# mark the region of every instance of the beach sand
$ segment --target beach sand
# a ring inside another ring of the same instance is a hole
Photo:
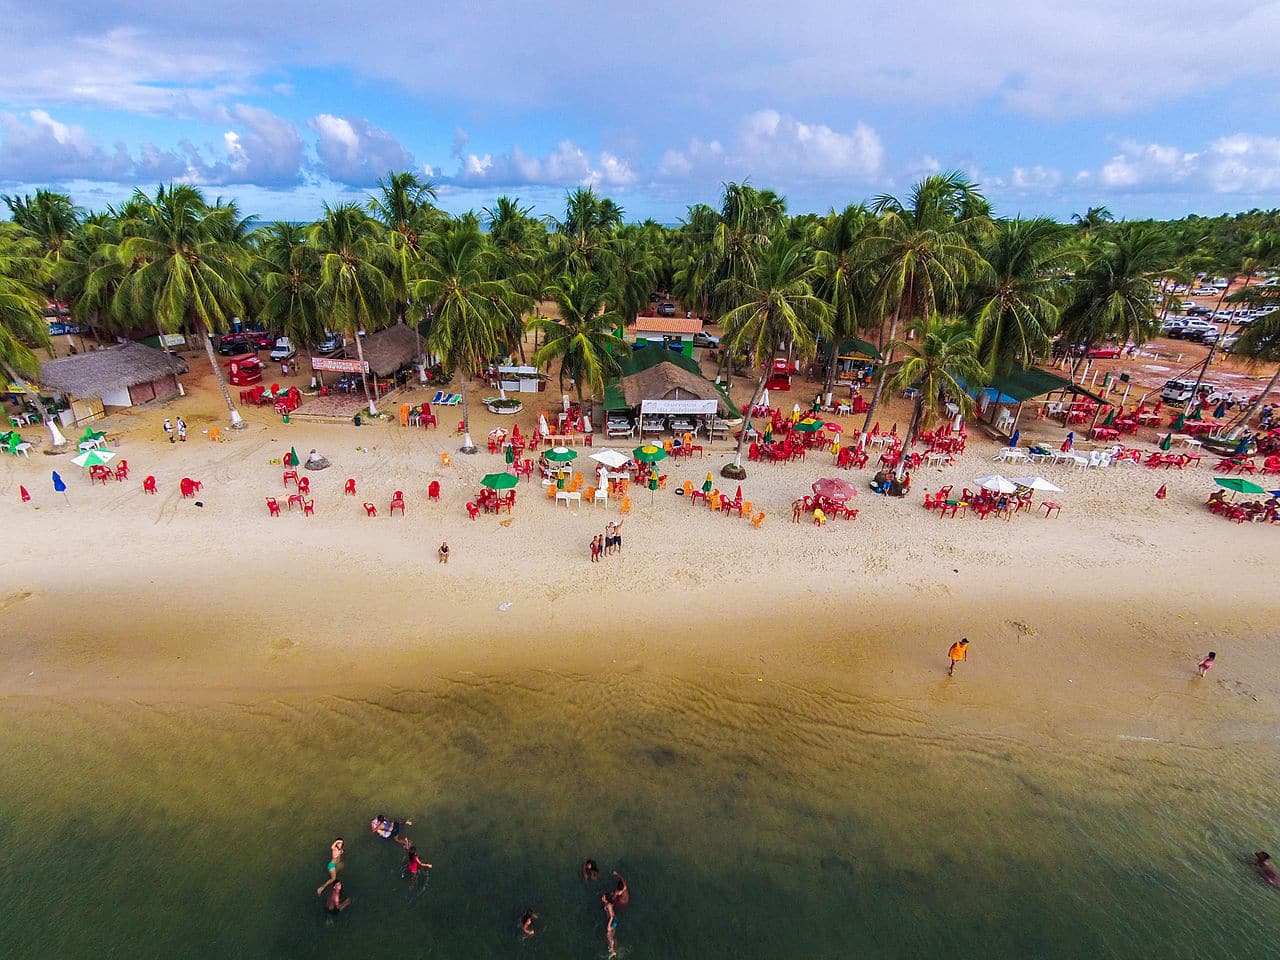
[[[131,803],[184,823],[226,825],[236,812],[300,819],[287,842],[324,846],[326,815],[365,811],[364,788],[393,797],[399,743],[441,780],[467,781],[458,796],[433,787],[413,801],[473,830],[459,855],[476,856],[482,827],[515,833],[523,870],[580,848],[555,852],[501,818],[505,806],[575,844],[575,815],[594,821],[572,789],[588,760],[648,811],[609,791],[608,844],[623,857],[645,850],[653,883],[669,830],[691,839],[725,797],[744,789],[756,812],[704,856],[783,858],[829,846],[856,809],[888,838],[827,857],[836,873],[865,856],[884,866],[915,842],[974,860],[1037,844],[1012,878],[1038,877],[1044,861],[1034,822],[1000,827],[1024,801],[1017,783],[1043,781],[1054,808],[1106,819],[1112,799],[1124,815],[1083,842],[1093,851],[1127,836],[1134,856],[1172,857],[1159,840],[1229,811],[1244,811],[1194,869],[1230,890],[1236,856],[1267,823],[1262,781],[1273,775],[1280,718],[1275,528],[1227,523],[1201,507],[1212,485],[1210,465],[1179,470],[1035,468],[1064,488],[1062,516],[943,520],[920,507],[924,490],[1027,469],[991,463],[995,446],[975,437],[957,465],[917,471],[906,500],[878,498],[864,488],[873,469],[837,473],[823,453],[789,465],[749,464],[743,494],[768,515],[762,527],[691,506],[670,490],[720,470],[732,448],[720,442],[702,459],[667,461],[668,490],[634,492],[621,554],[591,565],[586,545],[619,510],[553,506],[537,483],[521,482],[514,514],[468,519],[463,506],[501,457],[458,455],[447,415],[440,430],[293,422],[251,409],[245,431],[229,431],[198,355],[185,399],[113,415],[105,425],[132,471],[128,482],[92,487],[66,456],[0,460],[0,515],[8,554],[0,570],[0,708],[7,721],[4,751],[23,775],[0,794],[0,809],[36,799],[44,782],[58,814],[127,825]],[[317,515],[268,518],[263,497],[282,495],[280,458],[290,447],[325,454],[334,467],[311,475]],[[824,475],[842,475],[860,486],[857,520],[793,525],[790,504]],[[961,852],[928,824],[946,818],[948,797],[991,809],[974,815],[989,836]],[[1114,941],[1063,940],[1057,953],[1030,933],[1019,949],[1057,957],[1121,945],[1115,956],[1144,956],[1139,929]],[[634,956],[735,954],[683,930]],[[804,902],[808,858],[777,875],[773,908]],[[1188,783],[1248,794],[1190,808],[1191,824],[1173,808]],[[739,895],[693,857],[679,862],[681,890],[712,883],[722,897]],[[947,679],[946,648],[961,634],[972,639],[971,659]],[[166,443],[159,421],[180,412],[190,426],[187,444]],[[797,935],[775,933],[744,955],[784,956]],[[1071,891],[1077,908],[1117,876],[1104,871]],[[96,800],[69,785],[91,781],[95,762],[111,768]],[[471,404],[476,442],[501,419]],[[1019,956],[984,952],[986,926],[953,956]],[[1060,426],[1030,421],[1023,437],[1060,440]],[[184,475],[204,482],[198,506],[177,492]],[[1207,679],[1195,678],[1195,663],[1213,648],[1219,661]],[[895,400],[880,419],[906,426],[907,406]],[[1192,932],[1169,956],[1203,956]],[[405,491],[406,515],[385,515],[395,489]],[[627,749],[618,756],[591,740],[593,728]],[[66,499],[50,489],[51,468],[69,479]],[[938,865],[928,861],[904,882],[913,890]],[[79,826],[89,843],[109,844],[109,831]],[[839,784],[867,774],[855,802]],[[811,384],[773,403],[811,400]],[[25,939],[30,954],[66,941]],[[434,558],[442,538],[453,548],[447,567]],[[146,474],[158,477],[158,496],[141,493]],[[523,431],[536,419],[537,401],[519,417]],[[439,503],[425,498],[431,479],[443,485]],[[891,912],[895,924],[922,922],[916,914]],[[218,424],[225,442],[212,444],[203,431]],[[808,955],[844,955],[829,941]],[[347,477],[357,479],[358,497],[341,495]],[[1170,807],[1147,811],[1144,791]],[[163,758],[166,739],[186,757]]]

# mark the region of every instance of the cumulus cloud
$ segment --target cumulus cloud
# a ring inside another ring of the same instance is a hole
[[[868,181],[880,172],[884,159],[884,148],[876,130],[860,122],[847,132],[838,131],[825,124],[805,122],[770,108],[750,113],[743,118],[729,147],[716,140],[692,139],[684,149],[667,149],[656,167],[658,176],[664,179],[716,179],[750,177],[766,177],[784,182],[793,178],[838,181]]]
[[[1173,145],[1126,140],[1120,143],[1118,151],[1096,170],[1082,170],[1075,176],[1075,182],[1119,193],[1152,193],[1165,192],[1255,195],[1280,189],[1280,138],[1238,133],[1216,138],[1195,151]]]
[[[445,178],[449,184],[458,187],[562,186],[587,186],[625,187],[636,179],[636,175],[626,160],[608,151],[602,151],[593,162],[587,152],[570,140],[563,140],[548,154],[540,157],[528,154],[518,146],[501,155],[464,153],[469,137],[460,129],[455,136],[455,150],[461,165],[455,175]]]
[[[171,180],[212,185],[251,183],[266,187],[284,187],[300,182],[304,143],[292,124],[268,111],[242,104],[221,111],[226,124],[221,144],[204,151],[187,139],[170,149],[144,141],[134,154],[121,142],[108,149],[95,141],[83,128],[58,121],[43,109],[29,111],[25,119],[12,113],[0,113],[0,179],[18,182],[56,182],[79,179],[112,182]]]
[[[320,114],[308,122],[317,135],[316,150],[319,160],[321,172],[331,180],[355,186],[369,186],[389,171],[406,169],[413,166],[413,157],[393,135],[361,118]]]

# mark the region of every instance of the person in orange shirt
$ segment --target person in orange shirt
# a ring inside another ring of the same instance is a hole
[[[967,651],[969,642],[967,638],[962,638],[959,642],[953,643],[949,649],[949,656],[950,662],[948,672],[948,677],[953,676],[956,664],[967,659]]]

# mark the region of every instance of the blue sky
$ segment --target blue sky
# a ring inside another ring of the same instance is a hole
[[[311,219],[324,203],[363,198],[388,169],[412,169],[438,183],[441,205],[454,212],[481,208],[505,192],[543,213],[559,212],[565,190],[586,183],[618,200],[629,217],[677,221],[691,202],[717,202],[722,182],[746,178],[787,195],[791,212],[818,211],[905,190],[924,172],[959,168],[980,182],[1000,214],[1070,214],[1100,203],[1127,217],[1220,213],[1280,204],[1280,64],[1270,47],[1280,32],[1280,3],[1237,0],[1207,8],[1201,2],[992,0],[974,6],[936,0],[782,3],[663,0],[628,5],[572,0],[352,4],[343,0],[235,0],[212,5],[126,0],[105,6],[50,0],[37,4],[4,3],[11,37],[0,82],[0,193],[60,188],[84,206],[99,207],[162,181],[193,182],[263,218]]]

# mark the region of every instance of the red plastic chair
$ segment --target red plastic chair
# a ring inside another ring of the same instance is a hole
[[[291,480],[296,484],[298,480],[298,474],[297,470],[288,470],[283,472],[283,485],[287,486]]]
[[[298,492],[302,494],[309,494],[310,490],[309,481],[309,477],[303,476],[297,479],[296,484]]]
[[[180,483],[181,495],[183,499],[193,496],[197,488],[194,481],[189,478],[182,478]]]
[[[266,497],[266,502],[269,512],[269,516],[280,516],[280,508],[277,499],[273,497]]]
[[[1055,512],[1060,514],[1061,509],[1061,505],[1057,503],[1047,501],[1043,501],[1041,506],[1045,511],[1045,515],[1046,519]]]
[[[128,478],[129,470],[127,460],[121,460],[115,470],[115,475],[117,480],[124,480]]]
[[[157,494],[156,479],[154,476],[147,476],[143,482],[143,489],[145,494]]]
[[[395,491],[390,503],[389,512],[392,516],[397,508],[400,510],[403,516],[405,512],[405,503],[402,491]]]
[[[363,506],[366,511],[366,517],[376,517],[377,513],[376,506],[372,503],[364,501]]]
[[[429,484],[428,491],[429,500],[439,501],[440,495],[440,482],[434,480]]]
[[[302,505],[303,507],[303,515],[305,516],[314,515],[314,499],[304,501]]]
[[[478,516],[480,511],[477,505],[473,502],[466,502],[466,509],[471,520],[474,521]]]
[[[344,494],[354,496],[356,493],[356,482],[354,478],[347,478],[344,489]]]

